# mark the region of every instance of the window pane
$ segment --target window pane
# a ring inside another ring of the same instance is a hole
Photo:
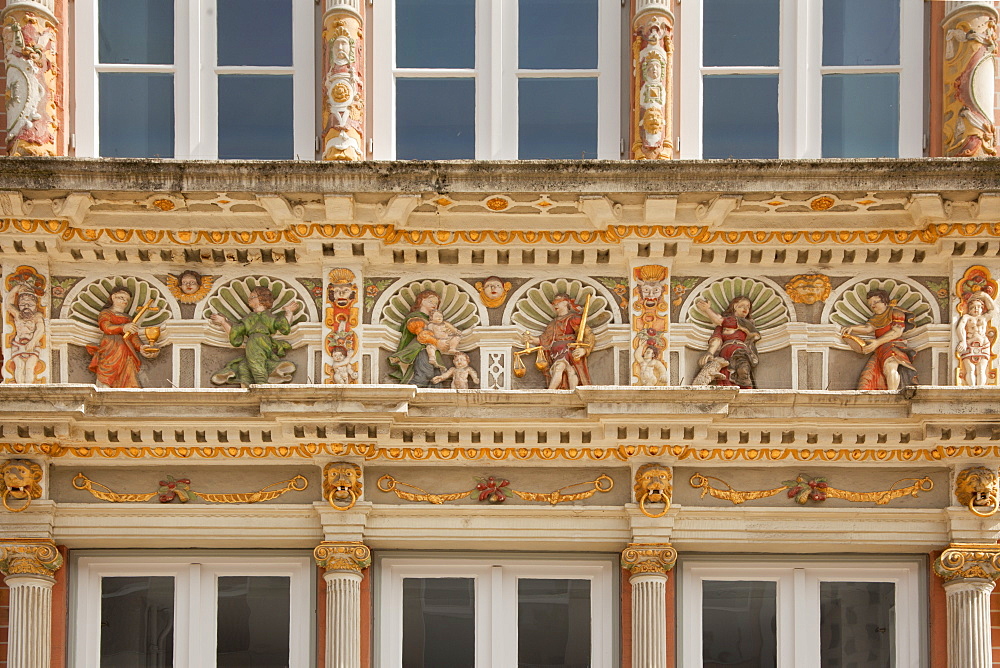
[[[397,139],[396,146],[396,158],[401,159],[470,159],[475,157],[475,79],[397,79],[396,122]]]
[[[598,12],[597,0],[519,0],[518,11],[518,47],[520,68],[547,69],[597,69],[597,34]]]
[[[104,157],[174,157],[174,106],[173,75],[162,73],[99,73],[99,136],[100,154]]]
[[[591,623],[590,582],[586,580],[544,579],[518,579],[518,668],[588,668],[591,664]]]
[[[899,110],[898,99],[899,82],[898,74],[879,74],[823,75],[822,137],[822,157],[860,158],[865,157],[898,157]]]
[[[779,0],[704,0],[703,66],[779,66]]]
[[[98,33],[99,62],[125,64],[173,64],[174,6],[173,0],[99,0],[98,9],[99,22]]]
[[[475,0],[396,0],[396,66],[402,68],[475,68]]]
[[[151,577],[105,577],[101,579],[101,629],[100,668],[170,668],[173,664],[174,598],[174,579],[167,576]]]
[[[777,583],[773,582],[729,581],[703,581],[702,603],[703,635],[703,668],[728,668],[735,666],[773,667],[777,665],[776,604]]]
[[[899,0],[823,0],[823,65],[837,66],[844,65],[899,65],[900,13]]]
[[[895,643],[895,587],[893,583],[879,582],[820,582],[820,620],[821,668],[882,668],[896,664],[893,650]]]
[[[475,599],[474,588],[475,580],[470,578],[404,578],[403,583],[403,611],[402,668],[475,668]]]
[[[778,76],[774,75],[703,76],[703,158],[778,158]]]
[[[598,111],[596,78],[580,78],[558,79],[545,78],[541,79],[519,79],[518,117],[519,121],[518,148],[518,159],[593,159],[597,157]]]
[[[290,613],[290,581],[289,577],[265,576],[258,577],[238,576],[218,577],[217,640],[217,656],[216,667],[221,668],[281,668],[287,666],[289,661]]]
[[[218,80],[218,159],[293,159],[294,155],[293,135],[292,90],[292,76],[282,76],[219,75]]]
[[[292,66],[292,9],[291,0],[218,0],[217,38],[218,65],[223,66]]]

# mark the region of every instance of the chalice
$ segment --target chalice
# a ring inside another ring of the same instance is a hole
[[[159,349],[154,346],[161,334],[161,330],[160,327],[144,327],[144,333],[149,345],[143,347],[145,352],[150,354],[159,352]]]

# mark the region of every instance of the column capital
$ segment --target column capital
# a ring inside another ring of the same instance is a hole
[[[951,544],[934,563],[934,571],[948,583],[974,579],[994,581],[1000,578],[1000,544]]]
[[[677,558],[677,550],[667,543],[630,543],[621,555],[621,562],[622,568],[629,570],[632,575],[645,574],[659,574],[664,575],[675,566]]]
[[[12,540],[0,540],[0,573],[6,576],[21,575],[35,575],[50,576],[63,565],[63,558],[52,541],[44,539],[14,539]]]
[[[348,571],[359,572],[371,564],[371,553],[369,548],[360,542],[334,542],[324,541],[314,549],[313,555],[317,564],[329,571]]]

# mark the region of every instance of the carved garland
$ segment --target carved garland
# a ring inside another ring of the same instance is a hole
[[[609,476],[602,474],[596,480],[570,484],[549,493],[519,491],[509,488],[509,480],[492,476],[477,479],[477,484],[475,488],[465,491],[446,493],[431,493],[414,485],[397,480],[392,476],[387,474],[380,477],[376,484],[381,492],[394,492],[402,500],[417,502],[427,502],[438,505],[451,501],[469,497],[478,493],[478,500],[493,503],[503,503],[509,493],[527,501],[546,502],[552,505],[586,499],[598,492],[607,493],[613,488],[614,482]],[[567,490],[589,484],[592,488],[576,492],[565,493]],[[399,489],[399,485],[410,489]]]
[[[210,493],[194,491],[189,488],[190,480],[186,478],[175,479],[170,475],[160,482],[158,490],[150,493],[117,493],[104,484],[91,480],[82,473],[78,473],[71,482],[77,490],[85,490],[100,500],[117,503],[131,503],[148,501],[158,495],[161,503],[168,503],[176,499],[182,503],[187,503],[193,495],[209,503],[255,503],[273,500],[290,491],[304,491],[308,486],[308,480],[299,474],[290,479],[273,483],[255,492],[243,493]]]
[[[934,487],[933,482],[929,477],[919,478],[905,478],[893,483],[889,490],[869,492],[854,492],[831,487],[824,477],[814,478],[800,473],[795,480],[784,481],[780,487],[764,490],[740,491],[718,478],[696,473],[690,479],[691,486],[702,490],[700,498],[708,494],[715,498],[726,500],[738,505],[748,501],[771,497],[787,490],[787,497],[804,506],[808,501],[821,502],[829,498],[837,498],[852,502],[873,502],[879,505],[887,505],[890,501],[909,495],[917,498],[920,491],[931,491]],[[713,487],[711,481],[716,481],[724,485],[726,489]],[[899,484],[908,481],[915,481],[903,487],[897,488]]]

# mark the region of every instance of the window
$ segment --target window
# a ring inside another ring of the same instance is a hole
[[[919,157],[922,153],[922,64],[923,4],[906,0],[694,0],[685,4],[681,17],[681,155],[685,158]]]
[[[474,559],[460,560],[386,558],[381,563],[376,667],[385,668],[483,668],[514,666],[560,666],[564,668],[608,668],[612,667],[616,600],[612,593],[612,565],[611,561],[505,560],[497,564]]]
[[[375,3],[373,36],[387,36],[387,43],[375,49],[372,113],[375,140],[374,155],[380,159],[565,159],[620,157],[619,135],[620,4],[614,0],[389,0]]]
[[[315,665],[312,632],[314,625],[313,569],[309,558],[226,559],[215,557],[199,559],[197,564],[182,558],[154,557],[147,558],[82,556],[77,562],[73,668],[168,668],[174,666],[189,668],[271,668],[275,666],[310,668]]]
[[[213,159],[311,159],[314,155],[314,67],[313,2],[309,0],[90,0],[76,4],[78,89],[76,113],[77,154],[86,157],[145,157]]]
[[[923,613],[918,585],[921,567],[915,560],[892,563],[834,562],[768,565],[745,561],[737,563],[686,561],[682,564],[681,667],[716,668],[734,665],[834,668],[839,666],[912,668],[926,665],[926,640],[921,635]]]

